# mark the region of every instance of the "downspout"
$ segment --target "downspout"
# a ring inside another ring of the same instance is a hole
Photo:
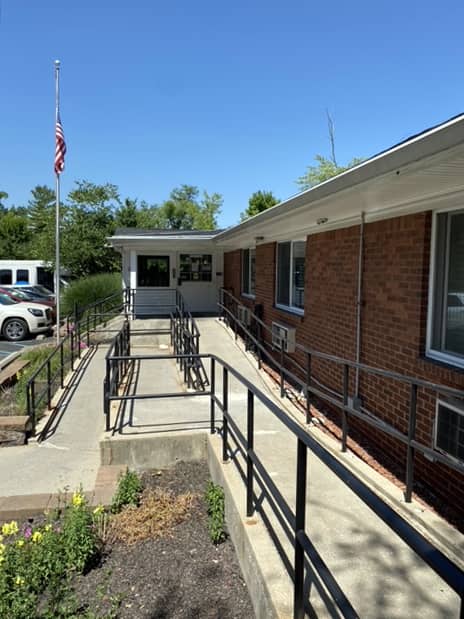
[[[363,272],[364,250],[364,230],[365,216],[364,212],[361,212],[361,219],[359,241],[358,268],[357,293],[356,308],[357,306],[356,325],[356,363],[360,363],[361,351],[361,335],[362,313]],[[360,372],[358,367],[356,369],[355,382],[355,395],[353,404],[354,408],[360,408],[361,402],[359,395]]]

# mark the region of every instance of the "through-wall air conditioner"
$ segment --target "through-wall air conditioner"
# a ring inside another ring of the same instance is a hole
[[[251,324],[251,314],[250,309],[242,305],[238,305],[237,312],[237,316],[238,320],[246,326],[250,326]]]
[[[283,348],[284,351],[290,353],[295,351],[296,341],[296,332],[295,328],[290,326],[275,322],[272,322],[272,345],[276,348],[280,350]]]

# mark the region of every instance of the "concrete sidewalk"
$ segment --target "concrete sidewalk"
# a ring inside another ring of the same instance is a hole
[[[307,534],[360,616],[364,618],[458,618],[459,601],[457,596],[345,486],[313,455],[309,454]],[[93,490],[98,482],[100,459],[100,440],[103,436],[102,388],[106,347],[101,346],[94,354],[53,436],[42,444],[0,450],[0,496],[18,497],[25,494],[51,493],[68,486],[71,490],[82,484],[85,490]],[[132,425],[124,423],[122,433],[101,442],[108,447],[128,441],[143,443],[152,436],[178,439],[184,429],[205,431],[209,421],[209,397],[189,397],[180,399],[137,402],[132,411]],[[286,569],[293,564],[293,548],[288,539],[286,527],[275,515],[268,499],[257,484],[255,490],[260,500],[260,512],[249,526],[267,540],[268,546],[257,546],[256,555],[270,588],[275,592],[280,616],[287,617],[291,611],[291,586]],[[255,449],[269,474],[293,510],[295,502],[296,439],[265,407],[255,402]],[[416,503],[405,505],[399,490],[352,455],[339,453],[339,445],[312,426],[309,431],[328,449],[380,491],[392,505],[412,520],[430,537],[433,532],[443,548],[462,556],[464,548],[463,537],[434,514],[424,513],[424,508]],[[201,331],[201,352],[211,352],[222,358],[281,406],[288,406],[288,402],[281,401],[276,390],[257,369],[253,358],[234,342],[231,332],[214,317],[197,320]],[[140,362],[137,391],[149,393],[183,390],[175,364],[158,361]],[[243,433],[246,429],[246,390],[232,378],[229,385],[231,414]],[[338,617],[331,599],[314,577],[311,589],[311,602],[318,617]],[[246,490],[233,461],[225,467],[228,477],[234,480],[232,497],[242,507]],[[133,336],[132,351],[150,354],[166,352],[162,341],[153,337],[148,348],[141,348],[148,338]],[[267,518],[279,551],[267,535],[264,522]],[[222,372],[217,370],[217,391],[221,393]],[[236,463],[243,467],[243,458],[236,453]],[[221,415],[217,410],[217,425],[221,424]],[[186,454],[182,452],[175,456],[181,460]],[[219,450],[220,438],[214,437]],[[245,522],[245,513],[241,508],[241,516]]]

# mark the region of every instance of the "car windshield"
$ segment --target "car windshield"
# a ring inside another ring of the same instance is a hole
[[[17,302],[7,295],[3,293],[0,293],[0,304],[3,305],[13,305],[17,303]]]

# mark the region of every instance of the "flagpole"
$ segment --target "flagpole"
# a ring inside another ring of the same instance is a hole
[[[60,175],[55,169],[55,187],[56,197],[55,220],[55,290],[56,312],[56,340],[57,346],[60,342]],[[60,61],[55,59],[55,132],[59,119],[59,83]]]

